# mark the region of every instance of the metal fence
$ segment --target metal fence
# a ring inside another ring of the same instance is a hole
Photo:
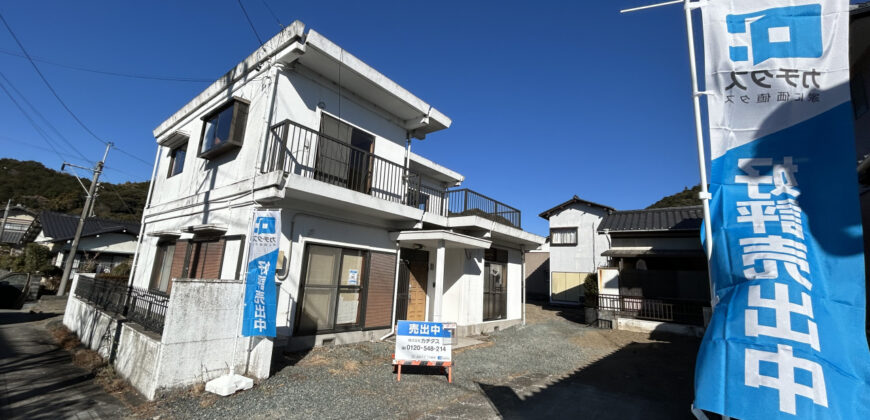
[[[134,287],[115,280],[96,278],[80,275],[75,292],[76,297],[91,304],[95,307],[110,313],[123,316],[130,321],[138,323],[146,329],[155,333],[162,334],[167,309],[169,300],[169,296],[159,292]]]
[[[270,139],[262,157],[261,167],[263,173],[279,170],[317,180],[387,200],[443,214],[445,189],[423,185],[421,175],[392,161],[383,158],[367,150],[361,149],[291,121],[286,120],[272,127]]]
[[[519,228],[521,228],[521,212],[517,209],[469,189],[456,189],[447,192],[448,210],[448,216],[457,216],[476,215],[500,223]]]
[[[650,299],[642,297],[599,294],[597,301],[599,310],[614,311],[620,315],[634,318],[703,326],[704,322],[703,308],[708,305],[702,302],[673,299]]]

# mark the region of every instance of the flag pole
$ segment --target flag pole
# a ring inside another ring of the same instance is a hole
[[[709,267],[712,257],[713,245],[710,218],[711,211],[709,202],[711,198],[708,188],[706,160],[706,154],[703,136],[703,130],[701,116],[700,97],[708,92],[699,91],[697,65],[694,38],[694,32],[692,14],[692,10],[700,7],[707,1],[673,0],[655,4],[620,10],[620,13],[626,13],[682,3],[684,7],[687,32],[687,38],[691,79],[697,149],[700,180],[700,192],[697,197],[702,201],[704,221],[703,225],[706,240],[704,241],[705,253],[708,264],[708,279],[710,287],[711,307],[715,306],[717,301]]]

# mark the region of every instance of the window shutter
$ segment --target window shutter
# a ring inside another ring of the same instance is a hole
[[[217,241],[207,242],[203,243],[200,252],[203,258],[201,266],[201,274],[200,278],[207,279],[219,279],[221,276],[221,268],[226,239],[222,238]]]
[[[188,277],[185,271],[186,260],[189,243],[185,241],[178,241],[176,245],[174,253],[172,256],[172,262],[170,270],[170,276],[169,285],[167,288],[167,294],[171,290],[172,284],[172,280],[178,278],[184,278]]]
[[[389,327],[392,319],[392,304],[395,275],[395,270],[396,258],[395,254],[375,252],[371,252],[371,261],[366,295],[365,324],[365,328]]]

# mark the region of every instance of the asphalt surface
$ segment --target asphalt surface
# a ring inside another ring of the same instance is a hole
[[[54,319],[60,319],[57,313],[32,313],[28,311],[0,310],[0,419],[111,419],[125,416],[127,412],[123,405],[94,382],[92,374],[73,365],[70,353],[58,347],[45,328],[45,324]]]
[[[276,374],[249,390],[226,398],[195,392],[173,392],[137,414],[149,418],[304,418],[332,419],[357,418],[525,418],[570,417],[609,419],[692,418],[688,410],[691,401],[694,359],[699,343],[697,339],[594,329],[582,325],[582,317],[572,311],[529,305],[529,324],[479,338],[483,344],[454,351],[454,384],[435,368],[403,369],[402,382],[397,382],[391,365],[392,343],[382,342],[318,348],[304,354],[290,354],[280,359]]]

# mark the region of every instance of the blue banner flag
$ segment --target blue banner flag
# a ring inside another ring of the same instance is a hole
[[[741,419],[847,419],[870,418],[870,357],[865,336],[865,287],[862,232],[858,198],[852,110],[849,96],[848,1],[710,0],[703,7],[711,155],[711,216],[713,255],[710,269],[715,293],[713,315],[697,357],[695,380],[695,407]]]
[[[275,282],[275,275],[281,231],[280,226],[280,210],[255,210],[254,221],[249,237],[246,280],[245,281],[245,303],[243,317],[242,336],[259,336],[276,337],[277,292]]]

